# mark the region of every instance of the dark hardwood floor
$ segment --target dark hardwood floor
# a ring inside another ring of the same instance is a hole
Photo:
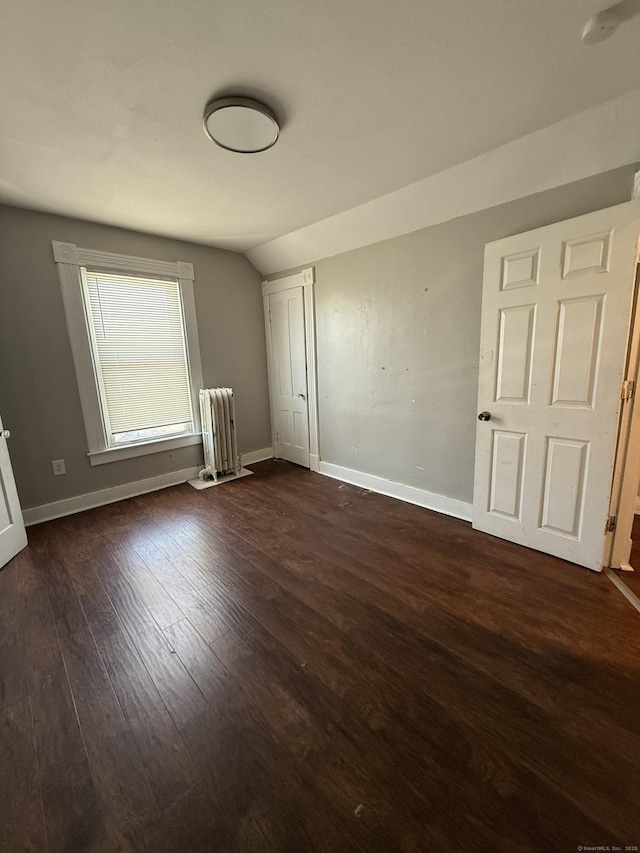
[[[473,531],[469,525],[274,461],[255,466],[255,476],[197,493],[187,484],[31,528],[29,547],[0,572],[0,851],[196,851],[288,853],[360,851],[564,852],[599,845],[640,845],[640,615],[606,577]]]

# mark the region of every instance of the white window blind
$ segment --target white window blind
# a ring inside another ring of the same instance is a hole
[[[107,273],[85,269],[83,273],[88,319],[105,424],[110,445],[193,431],[193,419],[182,307],[178,281],[158,278]]]

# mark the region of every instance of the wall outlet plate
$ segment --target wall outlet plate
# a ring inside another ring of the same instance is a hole
[[[66,467],[64,458],[57,460],[53,460],[52,463],[53,473],[55,476],[62,475],[66,474]]]

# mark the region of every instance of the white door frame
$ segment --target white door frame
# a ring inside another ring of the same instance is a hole
[[[635,570],[629,563],[632,544],[631,535],[635,513],[640,475],[640,404],[638,400],[638,385],[640,378],[640,266],[636,266],[635,289],[622,392],[623,403],[620,410],[618,437],[614,464],[609,515],[615,519],[614,530],[607,532],[602,565],[629,571]]]
[[[297,287],[303,287],[305,323],[305,349],[307,376],[307,398],[309,433],[309,450],[310,470],[318,472],[320,459],[317,384],[316,335],[315,318],[315,267],[309,267],[297,273],[272,281],[263,281],[262,286],[266,342],[270,408],[273,453],[277,452],[276,435],[275,395],[274,393],[275,385],[273,369],[271,327],[269,320],[269,294]]]

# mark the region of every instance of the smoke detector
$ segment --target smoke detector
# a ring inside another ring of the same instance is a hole
[[[614,11],[610,10],[605,10],[597,14],[587,21],[583,30],[582,37],[582,42],[587,45],[593,45],[603,42],[611,36],[619,26],[620,19]]]

